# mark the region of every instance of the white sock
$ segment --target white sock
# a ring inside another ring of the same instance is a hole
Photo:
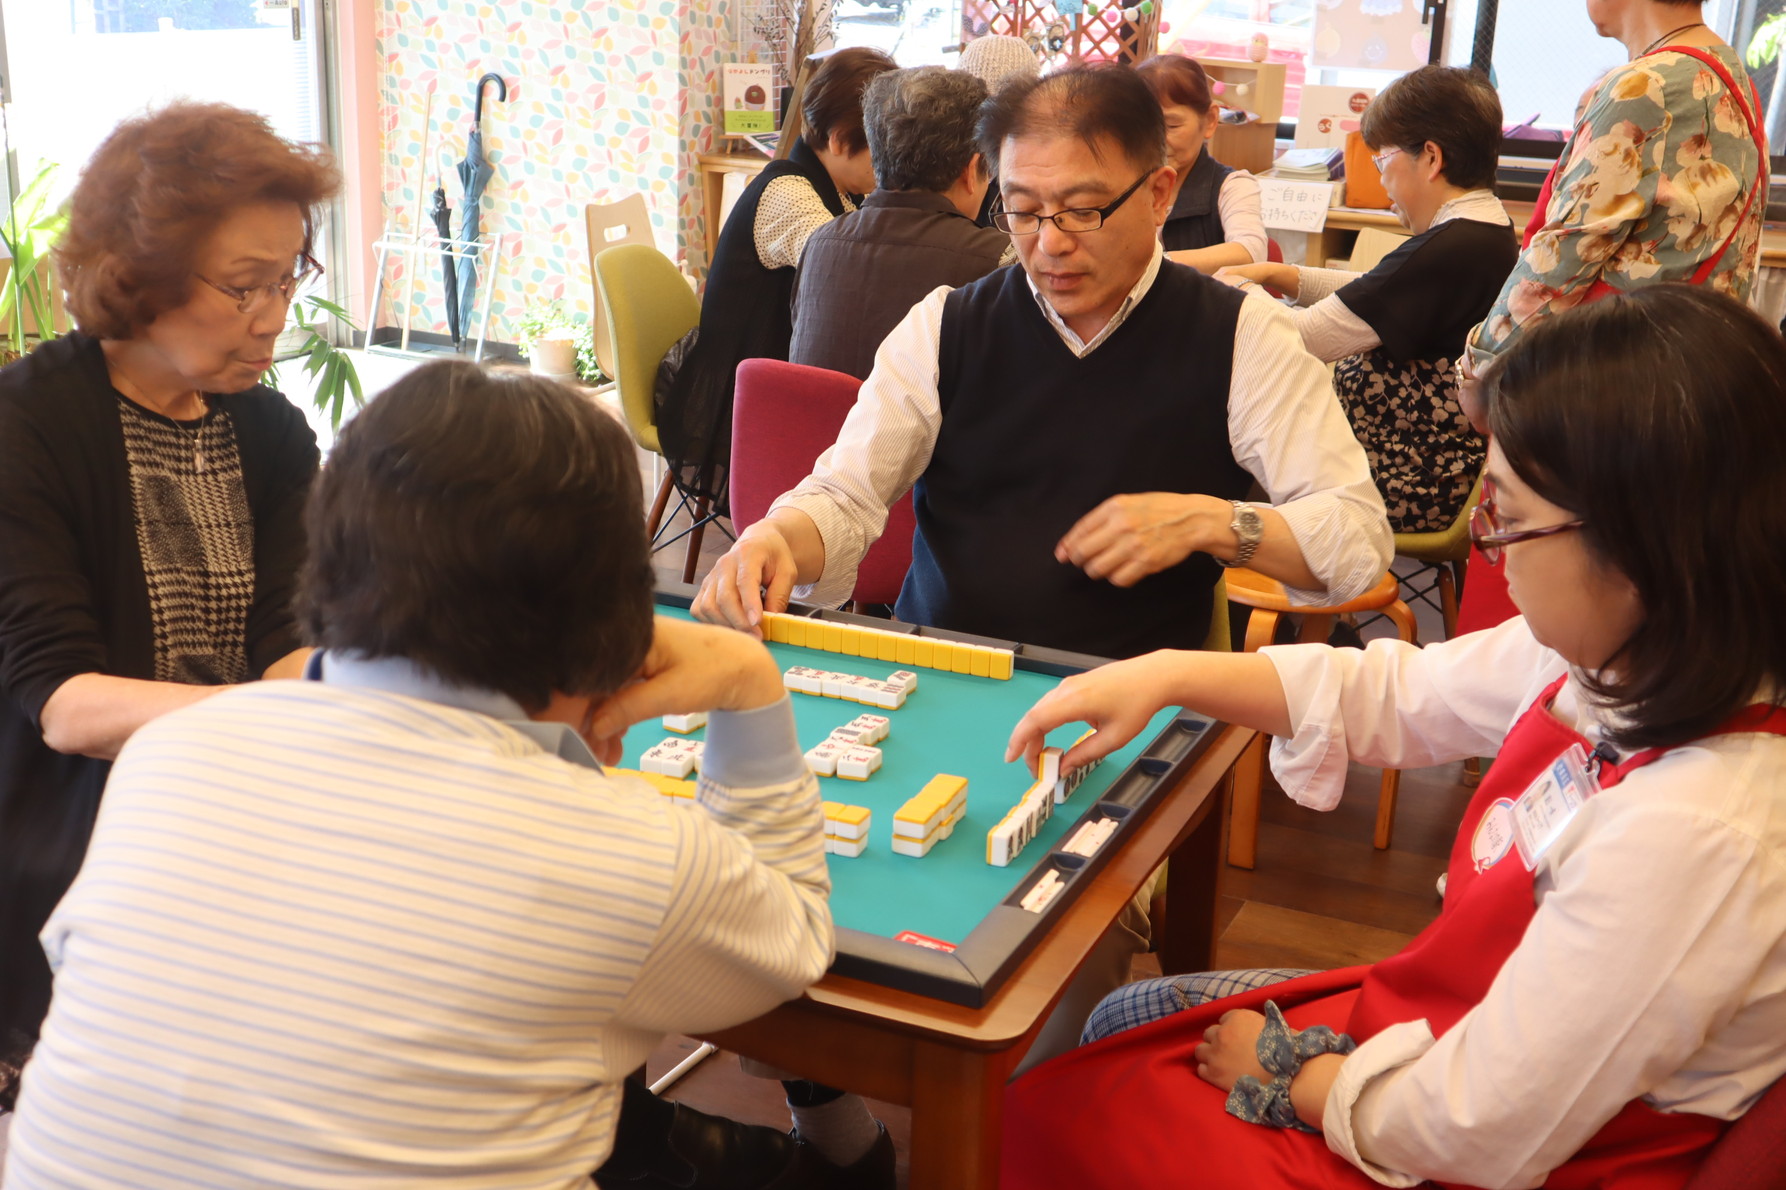
[[[814,1146],[819,1153],[834,1164],[844,1166],[853,1164],[866,1154],[878,1138],[879,1126],[861,1096],[845,1094],[839,1098],[817,1106],[789,1107],[793,1122],[801,1138]]]

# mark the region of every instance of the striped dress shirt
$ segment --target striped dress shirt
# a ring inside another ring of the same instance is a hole
[[[747,1020],[796,995],[828,967],[833,946],[818,790],[802,761],[788,704],[711,717],[697,802],[671,802],[637,779],[603,773],[569,729],[522,722],[521,708],[499,695],[444,686],[403,662],[347,662],[330,655],[322,682],[267,682],[234,689],[150,723],[133,737],[114,767],[84,869],[42,933],[56,992],[11,1131],[6,1187],[319,1187],[427,1185],[459,1188],[586,1187],[611,1148],[621,1081],[667,1032],[710,1030]]]

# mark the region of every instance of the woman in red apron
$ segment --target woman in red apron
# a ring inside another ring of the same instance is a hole
[[[1121,746],[1163,705],[1181,705],[1274,734],[1273,767],[1294,798],[1317,806],[1336,802],[1349,762],[1411,768],[1499,750],[1456,837],[1440,916],[1399,954],[1373,966],[1309,975],[1161,1015],[1042,1065],[1012,1085],[1007,1097],[1003,1184],[1009,1188],[1192,1187],[1545,1186],[1563,1190],[1670,1190],[1683,1186],[1721,1131],[1786,1070],[1786,713],[1772,704],[1786,688],[1786,450],[1786,343],[1743,305],[1705,289],[1666,285],[1565,314],[1534,328],[1483,379],[1493,433],[1484,499],[1471,528],[1487,559],[1504,567],[1522,618],[1423,651],[1389,640],[1360,651],[1296,645],[1247,656],[1159,652],[1073,678],[1035,706],[1012,735],[1011,754],[1034,751],[1051,727],[1086,720],[1099,731],[1065,758],[1074,765]],[[1189,983],[1167,979],[1116,993],[1128,1006],[1170,1004]],[[1289,1028],[1265,1025],[1268,1000]]]
[[[1746,300],[1757,271],[1769,162],[1758,94],[1735,51],[1699,20],[1702,5],[1649,0],[1598,1],[1588,8],[1601,34],[1623,41],[1633,60],[1597,83],[1567,144],[1543,184],[1523,240],[1519,262],[1459,365],[1462,404],[1472,411],[1473,367],[1511,345],[1525,328],[1557,312],[1613,294],[1673,280],[1706,285]],[[1460,633],[1491,627],[1516,614],[1503,577],[1472,551],[1458,627]]]

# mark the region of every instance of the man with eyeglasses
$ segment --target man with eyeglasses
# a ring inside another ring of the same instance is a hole
[[[1126,68],[1078,68],[1005,88],[985,107],[980,142],[1002,182],[998,225],[1012,235],[1020,262],[961,289],[932,291],[888,337],[835,446],[717,564],[694,605],[697,616],[750,631],[793,595],[832,606],[849,597],[859,560],[882,530],[889,505],[912,488],[918,527],[897,615],[903,620],[1117,658],[1163,647],[1199,648],[1206,638],[1218,565],[1246,565],[1281,581],[1305,603],[1349,600],[1379,580],[1392,553],[1383,504],[1321,364],[1305,351],[1286,313],[1163,260],[1156,232],[1173,192],[1160,110],[1144,83]],[[1272,500],[1268,506],[1243,501],[1255,479]]]

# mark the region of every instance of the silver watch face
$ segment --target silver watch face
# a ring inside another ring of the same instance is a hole
[[[1249,504],[1236,504],[1232,527],[1239,538],[1242,545],[1259,542],[1263,535],[1263,521],[1257,510]]]

